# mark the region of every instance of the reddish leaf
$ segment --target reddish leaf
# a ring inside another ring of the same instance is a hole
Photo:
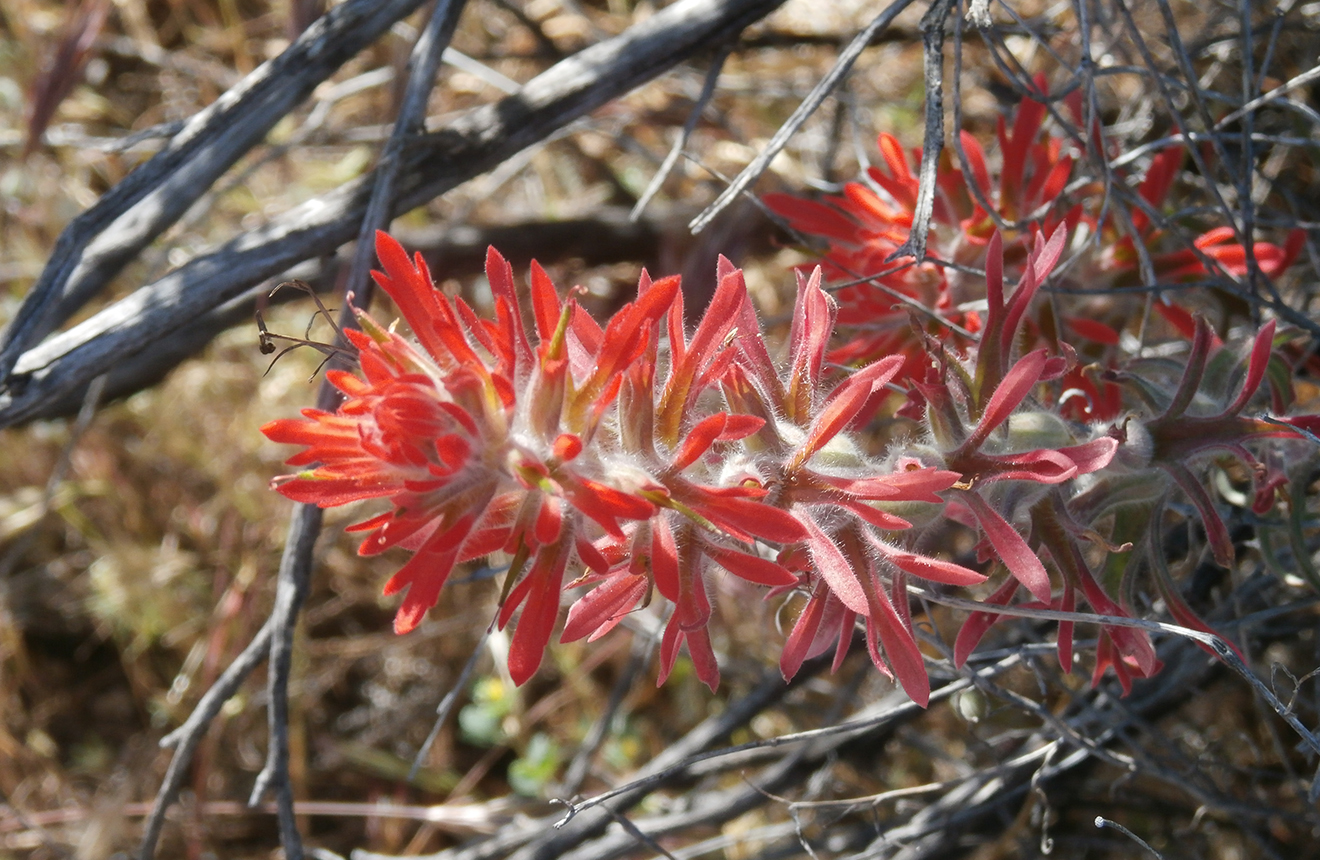
[[[912,632],[898,615],[883,588],[874,586],[870,589],[872,610],[868,620],[868,629],[878,635],[895,676],[907,694],[918,706],[925,708],[929,705],[930,685],[923,658]]]
[[[979,423],[960,450],[971,452],[978,449],[991,432],[1006,420],[1030,392],[1039,380],[1045,368],[1048,357],[1044,348],[1024,355],[1004,377],[992,394],[982,413]]]
[[[644,576],[625,573],[620,573],[594,588],[573,604],[569,611],[561,636],[561,642],[572,642],[589,635],[588,641],[596,641],[615,627],[645,595],[648,583]]]
[[[1016,530],[975,492],[968,492],[962,495],[990,542],[1013,576],[1026,587],[1038,600],[1048,605],[1051,601],[1051,586],[1048,573],[1035,553]]]
[[[935,493],[947,490],[963,477],[960,473],[927,467],[900,471],[887,475],[872,477],[854,478],[810,473],[812,479],[844,491],[859,498],[880,501],[920,501],[938,503],[944,501]]]
[[[678,551],[675,539],[666,517],[662,516],[654,519],[651,525],[650,559],[656,587],[665,598],[675,603],[679,600],[680,592]]]
[[[1253,344],[1246,377],[1237,396],[1231,405],[1220,414],[1224,416],[1235,415],[1241,412],[1259,388],[1264,378],[1269,361],[1276,324],[1274,320],[1270,320],[1262,327]]]
[[[750,542],[755,537],[778,543],[789,543],[804,539],[807,533],[801,522],[790,513],[756,501],[713,492],[696,486],[691,486],[685,490],[682,502],[717,527],[736,539]]]
[[[1216,563],[1227,569],[1231,569],[1235,558],[1235,551],[1231,537],[1209,494],[1199,480],[1180,462],[1165,462],[1160,464],[1175,480],[1199,513]]]
[[[882,510],[864,501],[847,499],[835,501],[838,506],[850,511],[866,522],[877,528],[891,531],[908,529],[912,527],[912,523],[898,516]]]
[[[1196,316],[1191,348],[1184,367],[1184,371],[1170,404],[1156,421],[1180,418],[1192,402],[1200,386],[1204,373],[1207,358],[1211,345],[1212,332],[1204,317]]]
[[[903,359],[898,356],[890,356],[868,366],[850,377],[833,392],[829,400],[812,422],[805,440],[790,462],[790,471],[805,464],[811,457],[846,427],[866,404],[872,394],[888,383],[902,367]]]
[[[960,133],[960,139],[973,179],[977,186],[988,199],[991,194],[990,179],[986,164],[985,154],[978,140],[969,132],[963,129]]]
[[[512,266],[492,247],[488,247],[485,267],[486,275],[498,308],[502,306],[507,310],[507,319],[513,335],[513,347],[516,353],[510,358],[515,366],[515,379],[521,380],[530,371],[532,364],[532,352],[522,320],[521,314],[516,311],[521,305],[513,279]]]
[[[789,353],[791,362],[786,405],[790,420],[801,423],[810,415],[819,387],[821,370],[829,340],[837,315],[837,304],[820,288],[821,272],[818,266],[807,280],[797,273],[797,293],[791,328]]]
[[[624,492],[597,481],[580,476],[564,477],[561,482],[566,497],[575,508],[602,526],[610,535],[622,538],[623,534],[618,523],[618,519],[646,520],[656,512],[655,506],[641,497]]]
[[[1120,334],[1109,326],[1096,320],[1084,318],[1067,318],[1066,323],[1075,333],[1084,338],[1101,344],[1116,346],[1120,341]]]
[[[729,417],[727,413],[717,413],[702,420],[687,433],[671,464],[671,468],[677,471],[683,470],[700,458],[725,431]]]
[[[575,537],[575,547],[580,561],[589,569],[595,573],[600,574],[606,573],[611,567],[610,563],[603,553],[589,540],[580,534]]]
[[[900,569],[929,581],[961,586],[975,585],[985,581],[987,577],[980,573],[952,562],[907,552],[891,547],[876,539],[872,544],[892,563]]]
[[[986,482],[1001,480],[1013,480],[1028,481],[1045,484],[1057,484],[1073,478],[1078,472],[1075,463],[1065,455],[1057,451],[1046,449],[1006,455],[980,455],[977,462],[983,466],[982,479]]]
[[[1184,150],[1180,147],[1165,150],[1155,155],[1138,191],[1140,196],[1157,209],[1162,206],[1176,177],[1184,157]],[[1139,233],[1143,233],[1150,224],[1150,219],[1143,209],[1133,207],[1132,218],[1134,226]]]
[[[756,584],[774,587],[791,586],[799,582],[799,577],[780,565],[757,556],[713,544],[703,545],[703,551],[728,571],[741,578]]]
[[[560,534],[564,519],[559,500],[552,497],[545,497],[542,501],[535,521],[534,530],[535,539],[542,545],[551,544],[557,539]]]
[[[794,228],[809,234],[822,236],[846,242],[854,240],[858,226],[837,210],[822,203],[791,195],[779,193],[771,193],[763,196],[762,201],[772,211],[786,218]]]
[[[834,542],[810,516],[802,516],[801,521],[808,533],[806,541],[814,567],[833,592],[847,608],[864,616],[869,616],[871,610],[864,590],[858,578],[858,574]]]
[[[408,633],[417,626],[430,608],[434,606],[450,572],[463,542],[471,531],[476,518],[470,515],[460,519],[449,529],[437,531],[385,585],[384,594],[389,595],[407,588],[408,592],[395,617],[394,628],[397,634]]]
[[[510,676],[519,687],[535,674],[541,663],[558,615],[563,576],[569,556],[569,541],[561,540],[558,544],[543,548],[538,554],[532,570],[527,578],[531,585],[526,602],[510,644],[508,663]]]
[[[1116,453],[1119,446],[1118,440],[1112,437],[1106,436],[1081,444],[1057,449],[1058,453],[1063,454],[1076,465],[1078,475],[1090,474],[1109,465]]]
[[[785,681],[792,680],[811,651],[821,625],[829,592],[823,581],[818,580],[812,593],[797,620],[782,649],[780,663],[781,673]]]
[[[537,261],[533,260],[530,267],[530,291],[535,321],[539,340],[543,345],[551,341],[557,329],[561,312],[561,305],[558,293],[548,275]]]
[[[694,671],[698,679],[704,683],[713,694],[718,690],[720,679],[719,668],[710,642],[708,630],[703,626],[697,629],[685,631],[689,654],[693,662]]]

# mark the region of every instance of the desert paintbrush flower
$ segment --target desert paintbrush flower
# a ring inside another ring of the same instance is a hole
[[[391,509],[349,528],[367,533],[359,551],[366,556],[398,546],[415,553],[385,586],[387,594],[408,590],[395,620],[397,632],[412,630],[433,604],[455,564],[502,550],[512,557],[498,622],[507,625],[521,609],[510,650],[510,670],[519,684],[535,673],[555,626],[563,590],[582,584],[596,585],[571,607],[563,639],[602,636],[655,590],[675,605],[661,645],[661,680],[669,674],[684,643],[702,680],[714,688],[719,674],[706,626],[711,615],[710,578],[718,568],[772,590],[823,583],[853,617],[867,618],[873,658],[923,702],[929,687],[907,613],[903,575],[967,585],[984,579],[976,571],[900,548],[877,534],[910,527],[883,504],[917,501],[937,505],[959,475],[910,461],[895,474],[878,474],[846,429],[882,398],[901,360],[878,361],[828,391],[821,369],[836,310],[816,278],[800,282],[789,361],[782,369],[771,359],[740,271],[722,260],[714,301],[689,338],[677,278],[641,279],[637,298],[600,327],[574,300],[562,301],[544,272],[533,263],[531,285],[534,332],[523,325],[508,264],[491,250],[487,270],[495,301],[495,320],[481,319],[467,304],[436,291],[421,257],[411,261],[394,240],[380,233],[377,248],[385,271],[375,277],[403,312],[417,343],[359,313],[362,330],[349,335],[360,356],[361,376],[335,370],[329,379],[346,397],[336,413],[305,409],[302,418],[274,421],[264,429],[271,440],[307,446],[288,462],[308,468],[275,483],[290,499],[326,506],[388,498]],[[800,544],[820,573],[799,574],[772,556]],[[799,631],[783,666],[790,676],[808,649]],[[852,637],[840,624],[828,636]],[[586,573],[566,584],[570,569]]]

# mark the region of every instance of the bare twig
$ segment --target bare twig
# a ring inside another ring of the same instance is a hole
[[[914,0],[895,0],[853,39],[840,55],[834,66],[818,83],[785,123],[779,129],[762,151],[704,211],[690,222],[689,228],[694,235],[705,229],[715,217],[755,181],[803,124],[846,76],[859,56],[875,36],[887,28],[898,15],[911,4]],[[937,0],[947,5],[952,0]]]
[[[193,756],[214,719],[247,677],[268,655],[274,623],[269,618],[256,636],[207,691],[184,724],[161,740],[161,747],[174,747],[175,752],[148,816],[137,860],[152,860],[165,819],[165,813],[174,802],[188,774]]]
[[[479,659],[486,651],[485,645],[491,629],[489,625],[474,647],[471,654],[448,692],[437,706],[435,719],[431,729],[416,755],[407,775],[407,781],[412,782],[420,771],[429,752],[441,729],[463,693]]]
[[[1094,823],[1098,830],[1107,827],[1116,830],[1134,842],[1158,860],[1163,860],[1162,855],[1154,849],[1146,842],[1122,825],[1110,820],[1106,819],[1102,816],[1096,816]]]
[[[0,394],[0,427],[28,421],[85,386],[90,379],[165,336],[302,261],[329,253],[356,234],[374,179],[374,172],[276,219],[262,229],[240,236],[131,294],[90,319],[26,352],[16,366],[9,393]],[[443,132],[425,135],[406,149],[394,212],[406,211],[491,168],[581,116],[697,52],[723,42],[779,5],[783,0],[680,0],[612,39],[596,44],[561,62],[528,83],[516,95],[464,115]]]
[[[912,218],[912,225],[907,240],[886,258],[885,262],[890,263],[904,257],[913,257],[919,260],[925,260],[927,240],[933,210],[936,178],[944,141],[943,90],[943,61],[944,28],[952,8],[953,0],[935,0],[922,19],[925,96],[925,124],[919,178],[918,194]]]
[[[275,791],[282,845],[288,860],[301,860],[302,844],[296,825],[293,794],[288,771],[289,750],[288,687],[295,625],[309,588],[315,543],[321,527],[322,511],[313,504],[301,503],[294,510],[278,581],[270,649],[268,685],[270,738],[266,764],[255,783],[249,802],[255,806],[268,788]],[[444,52],[456,28],[466,0],[439,0],[410,57],[408,83],[395,125],[377,167],[371,195],[360,229],[340,315],[339,331],[356,324],[353,302],[368,307],[372,292],[368,274],[374,252],[373,234],[388,225],[394,202],[404,141],[420,132],[424,126],[427,102]],[[327,381],[322,382],[317,408],[331,411],[340,400],[340,393]],[[332,356],[331,363],[345,364],[342,353]]]
[[[659,190],[677,162],[713,94],[721,71],[731,49],[731,45],[724,45],[719,49],[708,71],[701,91],[681,131],[677,134],[669,152],[630,213],[629,218],[635,222],[641,217],[650,201]]]
[[[610,806],[618,812],[639,801],[650,786],[662,784],[682,771],[672,770],[690,757],[716,742],[780,699],[789,690],[777,673],[768,673],[747,694],[729,703],[723,712],[704,720],[639,770],[634,792],[611,795],[616,802]],[[533,850],[555,856],[554,852],[579,843],[610,823],[611,818],[603,809],[599,815],[587,814],[560,829],[554,827],[556,821],[565,822],[566,818],[559,814],[517,824],[480,843],[432,855],[433,860],[491,860],[509,855],[532,846]],[[809,677],[823,668],[826,663],[820,659],[805,663],[797,678]],[[359,860],[376,860],[388,856],[359,851]],[[571,818],[574,807],[569,805]]]
[[[309,590],[313,551],[322,523],[322,510],[312,505],[298,505],[294,510],[278,575],[275,603],[270,616],[268,691],[269,724],[271,729],[266,765],[258,776],[249,799],[249,805],[257,805],[268,788],[275,787],[281,842],[287,858],[302,860],[302,844],[296,825],[291,788],[288,784],[289,747],[287,733],[289,720],[287,686],[292,657],[292,643],[294,623]]]
[[[854,732],[863,732],[922,709],[905,696],[899,695],[870,708],[842,723],[819,729],[809,730],[748,743],[707,753],[685,756],[681,762],[643,775],[625,784],[570,806],[570,813],[555,826],[566,825],[578,815],[604,803],[654,787],[683,773],[709,759],[735,755],[753,749],[776,748],[786,744],[803,743]],[[939,701],[971,685],[969,681],[956,681],[932,690],[931,701]],[[1002,671],[1003,666],[998,666],[992,671]],[[1017,658],[1009,658],[1014,664]]]
[[[559,795],[572,798],[576,796],[589,772],[595,754],[607,736],[620,706],[639,675],[645,668],[657,643],[657,638],[639,633],[635,634],[628,662],[616,680],[604,708],[581,743],[577,752],[567,768],[558,788]]]
[[[1248,101],[1238,108],[1232,111],[1216,122],[1213,127],[1213,131],[1221,131],[1235,121],[1276,100],[1296,89],[1320,78],[1320,65],[1295,76],[1284,83],[1259,96]]]
[[[21,354],[75,313],[161,232],[175,222],[204,191],[328,76],[397,21],[419,7],[423,0],[348,0],[312,25],[282,55],[262,65],[209,107],[195,115],[164,149],[110,190],[96,204],[74,220],[61,235],[42,274],[6,330],[0,353],[0,386],[7,385]]]

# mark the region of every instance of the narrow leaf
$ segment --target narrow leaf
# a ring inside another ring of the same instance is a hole
[[[1038,557],[1017,531],[997,512],[975,492],[967,492],[963,497],[994,548],[1009,570],[1038,600],[1048,605],[1051,601],[1051,586],[1048,573]]]

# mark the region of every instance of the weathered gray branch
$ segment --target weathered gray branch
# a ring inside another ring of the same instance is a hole
[[[394,227],[394,234],[407,249],[420,251],[438,277],[462,277],[482,272],[487,247],[494,245],[518,269],[534,258],[546,264],[576,258],[593,265],[631,261],[656,262],[665,236],[678,236],[693,211],[686,207],[648,212],[643,221],[631,222],[626,207],[603,207],[591,217],[556,221],[532,221],[489,226],[467,224]],[[201,352],[220,332],[245,323],[252,329],[252,349],[258,346],[256,330],[252,325],[254,311],[269,289],[264,281],[184,325],[151,341],[146,347],[114,362],[107,372],[103,402],[121,398],[154,385],[181,362]],[[336,283],[346,262],[341,255],[307,261],[274,277],[283,280],[299,277],[321,292],[328,292]],[[72,416],[84,401],[76,388],[63,397],[45,402],[35,419],[47,419]],[[271,305],[300,299],[304,294],[286,289],[269,300]]]
[[[8,392],[0,396],[0,427],[36,419],[84,388],[90,379],[245,292],[249,288],[305,260],[326,254],[353,238],[365,210],[375,174],[370,174],[286,213],[260,229],[238,237],[134,293],[73,328],[48,339],[20,356]],[[502,101],[469,112],[441,132],[424,136],[405,151],[394,212],[407,211],[494,167],[512,155],[701,50],[722,43],[781,4],[783,0],[680,0],[624,33],[563,60]]]
[[[0,351],[0,387],[24,352],[64,322],[100,291],[149,243],[176,221],[226,170],[266,136],[270,129],[338,68],[421,4],[423,0],[349,0],[318,20],[280,56],[260,66],[204,110],[193,116],[160,152],[121,181],[63,231],[45,269],[6,331]]]
[[[315,545],[323,520],[323,512],[319,506],[304,502],[295,505],[279,573],[275,604],[270,617],[273,628],[270,642],[268,684],[268,714],[269,736],[267,761],[256,780],[248,804],[256,807],[267,790],[275,793],[281,845],[287,860],[303,860],[303,843],[296,821],[294,796],[289,772],[290,752],[288,701],[296,622],[310,590]],[[358,325],[352,305],[365,309],[370,306],[374,286],[370,278],[372,237],[377,230],[388,228],[401,166],[398,156],[408,138],[424,129],[427,105],[442,57],[452,38],[467,0],[436,0],[428,24],[415,43],[408,65],[408,79],[394,127],[379,159],[367,210],[360,224],[338,324],[339,331]],[[316,406],[324,410],[335,409],[341,401],[341,393],[326,379],[322,380]],[[350,363],[341,352],[332,356],[330,363],[342,369]],[[336,347],[347,346],[337,338]]]
[[[895,0],[858,34],[841,53],[834,66],[818,83],[790,117],[780,128],[758,155],[704,211],[690,222],[689,227],[693,234],[699,233],[709,225],[717,215],[759,178],[774,158],[833,90],[841,83],[865,48],[881,33],[911,4],[912,0]]]

